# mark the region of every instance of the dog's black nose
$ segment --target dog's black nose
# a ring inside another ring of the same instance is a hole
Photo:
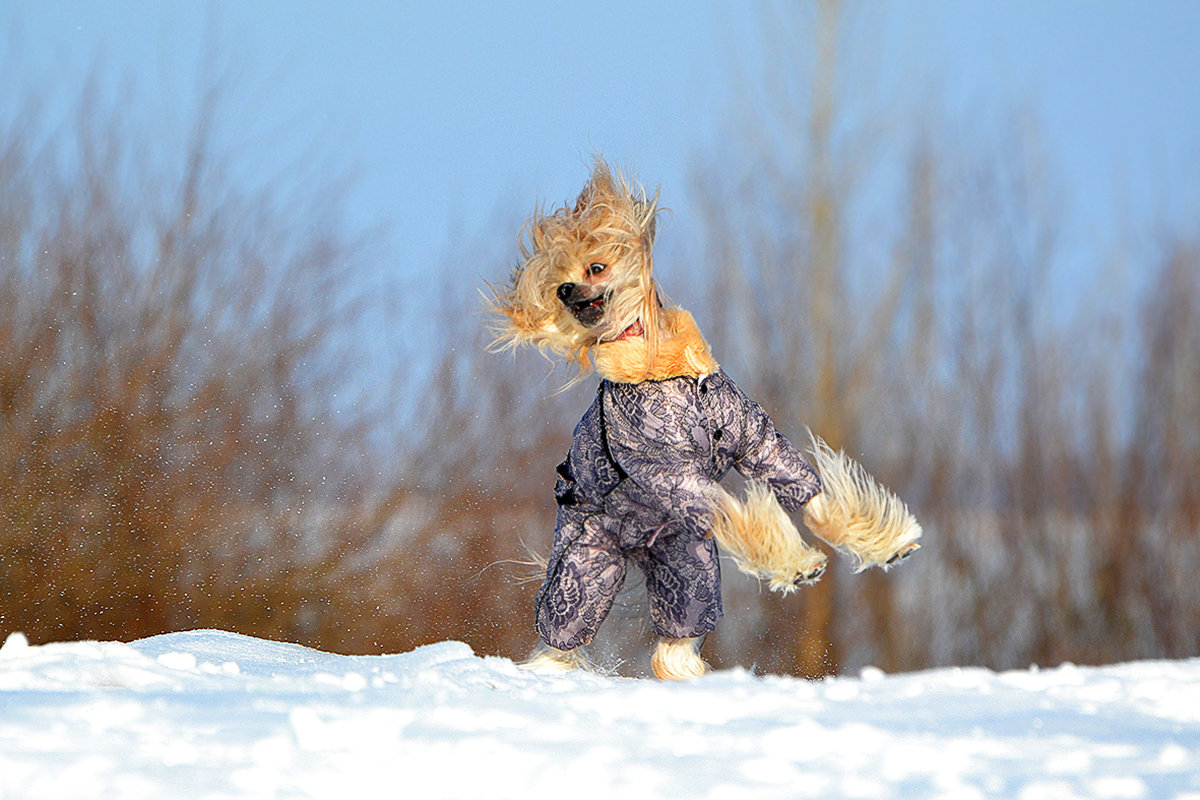
[[[575,289],[575,284],[570,282],[560,284],[560,285],[557,289],[557,297],[564,303],[568,302]]]

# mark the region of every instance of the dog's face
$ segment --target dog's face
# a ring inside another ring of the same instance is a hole
[[[506,318],[497,333],[497,342],[503,345],[532,344],[584,365],[589,347],[629,335],[639,335],[655,325],[657,299],[652,277],[652,247],[654,231],[655,204],[616,179],[604,163],[600,162],[572,208],[563,207],[550,214],[535,214],[526,224],[521,244],[522,258],[505,291],[496,295],[492,307]]]
[[[609,294],[606,273],[612,274],[608,269],[608,265],[602,261],[594,261],[586,265],[582,276],[578,276],[578,269],[568,269],[565,278],[583,277],[579,282],[568,280],[559,284],[555,292],[558,299],[582,326],[587,329],[595,328],[605,321],[605,307]]]

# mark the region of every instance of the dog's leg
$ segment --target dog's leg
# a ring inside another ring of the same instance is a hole
[[[713,534],[721,548],[730,556],[741,571],[767,581],[770,589],[787,594],[802,585],[816,582],[825,572],[827,557],[804,540],[785,510],[780,506],[774,494],[766,483],[752,482],[747,485],[745,501],[740,501],[728,493],[722,497],[719,510],[714,519]]]
[[[540,642],[527,658],[517,665],[522,669],[543,673],[555,673],[566,672],[579,669],[592,670],[592,664],[586,655],[583,647],[578,647],[571,650],[562,650]]]
[[[849,552],[854,559],[856,572],[875,565],[886,569],[916,552],[920,547],[917,541],[923,531],[915,518],[901,500],[879,484],[858,464],[841,451],[836,452],[814,434],[810,454],[822,481],[823,490],[805,505],[805,524],[817,535],[837,548]]]
[[[701,677],[708,671],[708,666],[698,654],[704,637],[682,638],[661,637],[652,656],[651,665],[654,673],[659,680],[680,681]]]

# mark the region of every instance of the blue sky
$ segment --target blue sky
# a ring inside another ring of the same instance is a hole
[[[512,217],[523,218],[537,198],[556,203],[574,195],[586,174],[589,154],[597,150],[663,190],[666,204],[677,207],[688,160],[711,145],[738,106],[731,68],[740,63],[755,80],[756,31],[744,4],[713,2],[514,3],[325,1],[184,3],[75,0],[0,0],[0,66],[56,98],[70,96],[98,63],[106,79],[133,81],[140,96],[171,106],[192,97],[207,41],[214,41],[232,66],[240,97],[225,134],[252,153],[265,174],[311,152],[357,171],[350,199],[351,224],[382,223],[391,233],[387,268],[402,271],[437,262],[458,237],[482,230],[505,202],[517,205]],[[1117,222],[1113,214],[1196,216],[1200,167],[1200,2],[943,2],[914,0],[866,5],[856,13],[883,94],[918,99],[933,91],[962,113],[1020,104],[1039,118],[1049,159],[1065,181],[1066,201],[1077,213],[1076,236],[1092,236]]]

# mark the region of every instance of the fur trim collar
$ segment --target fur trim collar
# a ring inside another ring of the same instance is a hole
[[[717,372],[718,365],[690,313],[682,309],[664,308],[660,313],[660,334],[654,354],[644,336],[630,336],[595,346],[593,359],[596,370],[604,379],[621,383],[637,383],[647,380],[661,380],[684,376],[699,378]]]

